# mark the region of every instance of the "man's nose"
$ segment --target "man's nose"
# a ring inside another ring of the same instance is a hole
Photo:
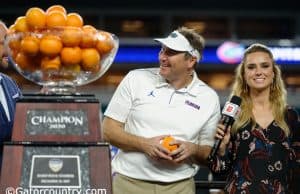
[[[168,57],[165,51],[160,51],[159,54],[159,58],[163,60],[167,58]]]

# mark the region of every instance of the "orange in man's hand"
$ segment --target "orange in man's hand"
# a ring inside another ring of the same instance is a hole
[[[178,147],[178,145],[170,145],[170,141],[171,142],[175,140],[172,136],[168,136],[164,138],[161,143],[163,146],[164,147],[170,151],[176,150]]]

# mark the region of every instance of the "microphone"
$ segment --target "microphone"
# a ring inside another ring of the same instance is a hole
[[[224,131],[226,133],[229,127],[232,126],[239,111],[239,107],[242,101],[240,97],[236,96],[232,96],[231,100],[228,103],[227,101],[222,111],[222,116],[220,122],[222,124],[225,126]],[[216,154],[220,146],[222,139],[217,139],[215,142],[208,158],[208,161],[212,161],[213,158]]]

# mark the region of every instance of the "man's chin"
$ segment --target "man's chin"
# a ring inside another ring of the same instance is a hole
[[[160,68],[159,74],[163,77],[165,78],[168,74],[165,70],[163,70]]]
[[[162,66],[160,66],[160,72],[161,74],[165,74],[169,72],[170,72],[170,67]]]

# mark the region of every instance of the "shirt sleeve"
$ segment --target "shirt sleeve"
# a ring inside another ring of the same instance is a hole
[[[233,141],[231,140],[228,145],[226,149],[226,151],[224,156],[220,156],[217,154],[211,158],[209,158],[209,162],[208,166],[211,171],[215,174],[225,174],[229,172],[232,168],[233,156]]]
[[[105,112],[104,111],[104,115],[111,118],[123,123],[125,122],[127,118],[131,108],[133,101],[131,86],[132,80],[135,77],[131,75],[133,74],[132,73],[128,73],[121,82],[117,88],[111,99]]]
[[[214,138],[217,125],[220,119],[220,105],[218,97],[216,96],[214,107],[212,107],[212,111],[213,110],[209,119],[204,126],[199,135],[199,145],[206,145],[213,146],[215,139],[216,138]]]

